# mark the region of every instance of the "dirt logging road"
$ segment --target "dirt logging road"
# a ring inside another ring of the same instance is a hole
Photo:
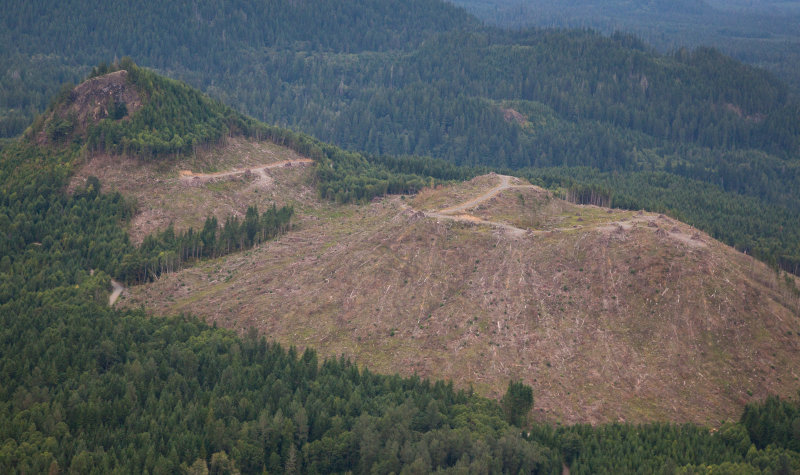
[[[438,212],[441,214],[446,214],[450,215],[458,213],[462,213],[489,200],[503,191],[512,188],[536,188],[532,185],[514,185],[510,183],[512,177],[507,175],[497,175],[501,179],[500,183],[483,194],[477,197],[460,204],[443,209]]]
[[[189,170],[182,170],[178,173],[181,181],[201,180],[217,178],[242,174],[251,173],[258,175],[261,179],[266,179],[266,175],[265,170],[283,167],[289,167],[297,165],[306,165],[315,163],[310,159],[296,159],[292,160],[285,160],[264,165],[260,165],[255,167],[240,168],[225,172],[209,173],[195,173]]]
[[[511,184],[511,176],[505,175],[497,175],[500,179],[500,183],[479,196],[459,204],[441,210],[437,212],[425,212],[427,216],[438,218],[469,222],[487,225],[506,230],[511,234],[518,237],[530,232],[530,230],[522,229],[506,223],[485,220],[467,213],[467,211],[491,199],[496,196],[504,190],[513,189],[536,188],[534,185],[523,185]]]

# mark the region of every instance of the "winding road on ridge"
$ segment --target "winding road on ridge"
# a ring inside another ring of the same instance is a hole
[[[511,184],[511,176],[505,175],[497,175],[500,179],[500,183],[484,193],[474,198],[459,204],[441,210],[437,212],[423,212],[426,216],[444,219],[483,224],[506,230],[511,234],[518,237],[530,232],[536,232],[527,229],[523,229],[506,223],[485,220],[466,213],[469,210],[493,198],[503,191],[509,189],[532,189],[537,187],[530,185],[519,185]]]
[[[263,179],[267,179],[265,170],[283,167],[288,167],[296,165],[304,165],[314,163],[312,159],[304,159],[285,160],[264,165],[260,165],[253,167],[240,168],[225,172],[209,173],[195,173],[188,170],[181,170],[178,177],[183,181],[187,181],[197,179],[208,179],[217,178],[242,174],[249,172],[256,174]]]
[[[500,179],[500,183],[482,194],[465,202],[445,208],[439,211],[429,212],[422,212],[425,216],[487,225],[508,231],[512,236],[518,237],[536,235],[540,235],[551,232],[566,231],[585,227],[581,224],[573,227],[561,228],[552,228],[546,231],[519,228],[510,224],[482,219],[468,213],[469,210],[491,199],[503,191],[509,189],[532,189],[539,188],[533,185],[511,184],[510,180],[514,177],[503,175],[497,175]],[[706,244],[698,233],[688,234],[673,224],[672,228],[666,233],[672,238],[692,247],[705,247]],[[608,222],[606,228],[615,224],[621,229],[630,229],[631,225],[646,224],[648,229],[667,231],[654,224],[656,219],[649,215],[638,217],[627,218],[627,224]],[[593,225],[591,229],[604,229]],[[660,219],[666,219],[663,215]]]
[[[481,195],[465,202],[440,210],[438,213],[450,215],[457,213],[462,213],[490,199],[507,189],[514,188],[536,188],[532,185],[512,185],[510,181],[512,177],[507,175],[496,175],[501,179],[500,183]]]

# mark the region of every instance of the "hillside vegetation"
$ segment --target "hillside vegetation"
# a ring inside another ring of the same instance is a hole
[[[132,288],[121,302],[169,313],[189,311],[242,331],[254,327],[287,344],[311,345],[327,356],[346,355],[384,372],[411,371],[473,385],[481,394],[498,396],[509,378],[519,379],[550,395],[539,398],[544,417],[568,421],[606,421],[621,417],[641,421],[668,419],[709,422],[731,417],[752,395],[792,394],[797,375],[781,372],[795,365],[797,294],[793,281],[667,217],[572,204],[522,180],[492,175],[442,187],[442,178],[466,177],[478,172],[429,159],[376,158],[342,150],[296,133],[258,123],[204,97],[187,87],[130,64],[123,70],[93,78],[59,100],[30,130],[31,141],[44,138],[47,149],[19,143],[6,149],[14,175],[40,161],[65,177],[71,173],[70,196],[48,181],[42,184],[32,212],[22,203],[9,204],[13,235],[22,236],[8,242],[10,255],[38,241],[37,252],[11,260],[4,281],[4,298],[41,288],[70,274],[65,267],[47,271],[45,253],[69,250],[82,268],[97,269],[130,284],[155,281],[152,285]],[[48,228],[65,228],[79,240],[82,227],[95,230],[86,252],[74,252],[70,241],[45,235]],[[610,203],[606,189],[570,185],[564,193],[575,202]],[[115,80],[112,94],[133,99],[122,117],[106,116],[101,93]],[[98,114],[57,141],[47,141],[47,131],[70,116],[89,117],[88,110]],[[197,130],[209,131],[188,150],[156,146],[168,132],[179,138]],[[395,197],[370,204],[342,206],[335,201],[366,202],[390,192],[421,190],[412,201]],[[602,364],[612,355],[626,355],[626,371]],[[118,131],[98,147],[96,130]],[[46,202],[58,202],[66,212],[43,212]],[[31,267],[43,272],[24,281],[15,278]],[[149,130],[145,116],[160,117],[166,122]],[[141,139],[139,147],[117,148],[131,137]],[[78,212],[89,203],[100,207],[102,214]],[[695,381],[690,395],[677,381]],[[616,381],[616,387],[599,390],[600,381]],[[683,400],[677,407],[663,407],[663,400]],[[778,371],[774,379],[758,379],[766,371]],[[35,182],[25,173],[12,183]],[[615,400],[618,404],[592,405],[597,400]],[[606,343],[602,352],[595,345],[599,337]],[[129,221],[128,233],[116,223]]]
[[[130,55],[148,66],[184,75],[198,73],[205,88],[220,80],[224,71],[240,61],[230,61],[244,53],[270,50],[360,52],[414,47],[436,33],[477,23],[462,10],[444,3],[426,0],[306,1],[272,0],[254,3],[242,0],[206,1],[178,4],[140,0],[133,2],[108,2],[101,9],[94,3],[82,0],[56,4],[46,1],[12,1],[5,5],[9,14],[0,19],[0,43],[16,47],[3,50],[0,60],[5,73],[0,80],[0,132],[4,136],[16,135],[29,124],[34,114],[43,109],[62,83],[79,81],[99,62]]]
[[[451,384],[376,375],[341,358],[318,361],[313,350],[284,349],[253,334],[245,339],[190,318],[152,319],[136,311],[115,311],[108,307],[109,276],[125,277],[125,260],[141,254],[163,264],[164,250],[148,247],[148,239],[139,247],[132,247],[124,228],[138,209],[117,192],[102,193],[102,182],[93,176],[65,190],[73,170],[86,164],[88,131],[105,120],[120,128],[124,138],[137,130],[137,115],[153,105],[146,99],[130,117],[96,116],[60,139],[41,146],[31,142],[4,143],[0,155],[0,327],[0,375],[0,470],[6,473],[56,472],[101,473],[114,471],[171,473],[180,472],[334,472],[348,471],[388,473],[413,464],[420,472],[451,468],[459,463],[462,470],[556,472],[560,458],[556,445],[524,440],[497,403],[453,388]],[[60,114],[76,103],[89,105],[75,113],[98,111],[109,101],[91,102],[92,81],[68,103],[58,101],[39,125],[44,132],[63,119]],[[168,163],[176,156],[156,151],[135,156],[140,166]],[[119,97],[143,97],[136,88],[120,92]],[[224,125],[218,122],[209,138],[225,135]],[[162,80],[152,75],[155,93],[164,93]],[[246,237],[252,206],[246,210],[243,231]],[[176,245],[162,231],[154,239]]]
[[[437,187],[437,176],[468,171],[425,159],[376,159],[338,149],[302,135],[250,122],[188,89],[130,65],[127,70],[102,76],[66,93],[34,127],[28,141],[0,142],[0,451],[0,471],[5,473],[58,472],[238,473],[426,473],[436,471],[496,473],[561,473],[565,464],[575,473],[654,471],[666,465],[682,472],[725,470],[788,472],[800,468],[796,440],[797,402],[773,398],[747,407],[739,423],[723,424],[717,432],[697,425],[664,423],[558,426],[533,421],[528,410],[553,401],[549,391],[509,380],[500,404],[448,383],[398,376],[380,376],[343,358],[318,358],[312,349],[284,348],[259,336],[257,321],[241,336],[189,316],[151,319],[138,310],[109,308],[110,277],[121,277],[120,257],[149,250],[132,245],[129,233],[145,244],[155,236],[169,245],[169,221],[175,220],[174,236],[191,236],[215,217],[250,217],[267,203],[295,209],[292,228],[273,245],[298,244],[324,227],[342,239],[315,258],[307,252],[297,261],[343,259],[348,246],[355,246],[348,265],[356,266],[374,252],[401,257],[415,248],[414,240],[434,238],[429,252],[438,253],[465,237],[491,254],[507,252],[505,233],[515,239],[542,238],[579,224],[599,226],[632,213],[578,208],[520,180],[500,178],[512,188],[495,191],[475,216],[441,210],[497,184],[497,176],[478,177],[466,186],[439,187],[418,195],[412,203],[396,197],[361,206],[335,204],[317,190],[334,184],[361,201],[388,191],[377,183],[409,179]],[[223,255],[215,245],[210,257],[201,252],[184,261],[187,266],[258,264],[257,254],[273,248],[263,242],[250,251]],[[767,270],[746,257],[752,273],[766,279],[752,290],[774,299],[773,310],[782,316],[787,297]],[[191,139],[191,152],[159,147],[162,129]],[[789,361],[796,351],[787,353],[791,340],[788,331],[771,356],[758,353],[764,364]],[[136,117],[148,109],[167,120],[154,131]],[[89,139],[97,127],[120,132],[101,146]],[[797,321],[786,316],[781,324],[768,317],[757,331],[769,333]],[[673,222],[667,238],[651,229],[652,235],[669,243],[689,230]],[[421,323],[431,336],[445,320],[438,314]],[[161,209],[167,222],[142,223],[135,220]],[[270,254],[280,262],[309,249],[301,243],[294,252]],[[115,149],[127,137],[138,137],[143,147]],[[472,329],[488,336],[492,327],[481,316]],[[185,275],[166,265],[158,282]],[[406,338],[407,326],[397,325],[388,338]],[[358,251],[364,242],[389,237],[387,243]],[[149,95],[130,76],[152,80]],[[552,305],[572,305],[543,298],[544,310],[557,311]],[[306,316],[284,314],[283,322],[299,322]],[[219,322],[244,329],[246,320]],[[417,272],[392,260],[394,270]],[[107,86],[113,101],[95,93]],[[347,315],[365,301],[357,295]],[[184,213],[193,204],[202,204],[195,215]],[[288,279],[278,291],[296,291]],[[180,286],[202,301],[204,293]],[[247,224],[238,239],[249,239]],[[701,235],[704,246],[719,246]]]
[[[55,6],[42,1],[11,5],[0,26],[0,39],[19,46],[0,54],[5,73],[0,79],[0,128],[6,136],[20,133],[56,90],[59,82],[80,80],[96,63],[131,54],[141,63],[189,82],[238,110],[273,124],[288,126],[345,148],[379,156],[430,156],[469,167],[548,168],[542,181],[562,186],[575,184],[623,188],[612,200],[613,205],[656,210],[687,221],[731,245],[792,272],[800,270],[800,203],[797,198],[800,110],[788,87],[769,73],[741,64],[707,47],[660,54],[634,37],[616,34],[609,37],[588,31],[530,30],[510,32],[482,26],[462,10],[439,1],[297,2],[273,0],[252,5],[237,1],[168,5],[144,0],[134,5],[112,2],[102,10],[83,0]],[[325,189],[323,195],[341,201],[366,200],[385,191],[416,191],[422,184],[412,176],[394,179],[408,163],[384,162],[384,169],[364,182],[349,180],[350,171],[333,170],[322,178],[338,184]],[[186,151],[209,130],[163,129],[166,122],[155,116],[149,130],[138,130],[136,137],[116,137],[117,130],[96,129],[95,144],[107,139],[121,150],[139,147],[143,140],[159,150]],[[437,166],[440,178],[467,178],[476,174]],[[305,138],[302,154],[324,146]],[[644,2],[645,9],[670,7],[662,3]],[[534,180],[541,172],[517,172]],[[365,161],[348,160],[354,166],[365,167]],[[52,130],[62,133],[67,122]]]

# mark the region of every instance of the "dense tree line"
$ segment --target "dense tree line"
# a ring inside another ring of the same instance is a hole
[[[11,0],[4,5],[9,14],[0,19],[0,44],[9,45],[0,52],[0,65],[5,73],[0,76],[0,136],[14,136],[23,131],[37,112],[41,112],[62,83],[69,81],[76,82],[99,62],[130,55],[151,67],[172,71],[195,72],[206,75],[208,86],[214,82],[209,73],[222,74],[236,64],[230,60],[244,51],[259,51],[265,48],[343,52],[376,51],[411,48],[438,32],[479,24],[461,9],[443,3],[426,0],[312,1],[273,0],[254,2],[242,0],[210,1],[206,0],[177,4],[140,0],[133,2],[112,1],[97,9],[95,3],[82,0],[63,3]]]
[[[3,151],[4,184],[0,212],[0,303],[23,290],[34,292],[61,282],[77,284],[82,272],[75,273],[75,269],[98,269],[113,277],[130,282],[142,282],[153,279],[162,273],[175,271],[195,260],[237,252],[278,236],[289,229],[293,210],[291,206],[273,207],[260,214],[255,206],[248,207],[243,220],[229,216],[221,226],[213,216],[207,219],[202,230],[190,229],[176,233],[172,227],[148,236],[139,247],[132,246],[121,224],[131,217],[136,209],[118,193],[101,194],[101,184],[94,176],[70,195],[63,194],[66,172],[72,152],[60,153],[57,159],[50,158],[50,152],[34,147],[20,144]]]
[[[567,28],[590,28],[609,34],[622,30],[637,35],[661,51],[673,51],[683,47],[712,46],[744,62],[768,69],[789,83],[796,92],[800,91],[800,53],[797,46],[800,41],[800,24],[797,10],[794,5],[778,2],[755,3],[750,2],[666,1],[628,1],[564,0],[556,3],[544,0],[450,0],[454,4],[465,7],[468,11],[490,24],[517,29],[530,27]]]
[[[161,231],[147,236],[142,243],[135,251],[123,256],[120,260],[117,272],[118,277],[130,283],[141,283],[153,280],[163,273],[176,271],[183,267],[185,263],[200,259],[216,257],[248,249],[283,233],[289,229],[293,210],[292,206],[285,206],[278,209],[273,203],[272,207],[260,215],[256,206],[249,206],[242,221],[237,216],[227,217],[223,225],[219,225],[216,217],[207,217],[202,230],[197,231],[193,228],[176,233],[172,225]]]
[[[5,473],[25,473],[58,470],[83,473],[126,472],[174,473],[209,468],[214,473],[261,473],[399,472],[405,466],[422,472],[450,468],[504,472],[555,472],[559,458],[551,449],[521,439],[519,431],[508,427],[497,404],[454,389],[451,384],[377,375],[343,360],[318,361],[313,350],[287,350],[251,335],[243,339],[190,318],[148,318],[136,312],[118,312],[82,299],[63,286],[2,305],[3,350],[0,363],[4,384],[0,392],[0,469]]]
[[[406,156],[402,157],[378,156],[344,150],[336,146],[324,143],[310,136],[279,127],[271,126],[251,120],[243,128],[243,133],[253,138],[268,140],[286,147],[314,160],[316,169],[316,186],[321,197],[341,203],[354,202],[364,202],[388,193],[395,194],[415,193],[424,187],[447,181],[468,179],[487,169],[459,167],[445,161],[421,157]]]
[[[298,2],[286,0],[268,0],[254,3],[241,0],[227,0],[220,2],[201,0],[189,3],[167,4],[145,0],[130,2],[111,1],[101,10],[90,2],[79,0],[64,4],[36,0],[24,1],[11,0],[7,5],[12,15],[5,15],[2,21],[3,34],[20,34],[18,42],[22,51],[36,53],[58,50],[94,65],[102,59],[138,52],[165,61],[194,61],[198,58],[228,53],[246,45],[256,48],[279,46],[300,49],[356,52],[366,50],[376,51],[414,47],[439,32],[476,24],[476,20],[461,9],[444,3],[425,0],[387,0],[345,1],[321,0]]]
[[[787,102],[786,87],[768,74],[742,65],[709,49],[659,56],[636,40],[622,35],[609,38],[586,32],[539,32],[510,33],[491,31],[453,33],[436,37],[414,52],[350,55],[308,52],[270,51],[261,56],[245,54],[242,75],[231,76],[229,87],[214,86],[213,94],[263,120],[297,128],[347,148],[375,153],[431,155],[458,163],[518,167],[536,165],[562,165],[564,160],[610,169],[627,170],[637,150],[649,150],[648,165],[655,165],[663,147],[673,151],[678,145],[720,149],[757,148],[783,156],[798,152],[793,122],[797,110]]]
[[[21,292],[35,292],[58,285],[79,285],[85,273],[96,266],[113,275],[113,268],[118,255],[132,249],[120,224],[132,216],[133,209],[117,194],[102,195],[92,184],[68,197],[63,191],[74,151],[48,151],[21,144],[14,144],[3,149],[0,175],[0,302],[5,302]]]
[[[559,432],[562,452],[566,461],[570,464],[570,472],[582,474],[603,473],[669,473],[686,474],[709,473],[791,473],[798,468],[798,453],[784,445],[774,444],[768,447],[759,449],[751,440],[751,436],[746,425],[739,423],[724,423],[716,432],[695,425],[651,424],[639,425],[612,423],[594,427],[587,425],[577,425],[565,428]]]
[[[771,397],[760,404],[748,404],[745,408],[741,421],[756,447],[761,448],[772,446],[787,448],[800,453],[800,403],[782,400],[776,397]]]
[[[160,55],[137,43],[146,35],[125,35],[126,41],[116,37],[125,29],[110,28],[108,41],[87,38],[81,23],[94,17],[94,25],[118,21],[109,13],[129,9],[128,3],[101,12],[80,2],[69,7],[87,9],[86,16],[66,15],[63,22],[77,21],[79,25],[63,26],[72,42],[47,43],[58,35],[42,34],[46,41],[19,42],[32,50],[49,48],[98,61],[129,52],[147,64],[169,70],[260,119],[292,126],[347,147],[376,153],[433,155],[465,163],[524,166],[541,153],[514,145],[513,134],[527,135],[504,118],[496,101],[524,101],[547,105],[568,123],[591,121],[641,132],[667,141],[717,147],[774,147],[774,135],[782,133],[783,122],[762,120],[779,114],[787,96],[786,87],[771,76],[736,62],[710,49],[681,50],[671,55],[658,55],[634,38],[618,35],[610,38],[584,31],[506,31],[476,28],[468,17],[438,3],[421,1],[399,7],[388,0],[371,2],[353,21],[375,24],[391,19],[403,25],[379,31],[409,35],[403,42],[382,41],[357,47],[332,40],[344,36],[350,44],[366,41],[368,34],[347,22],[324,21],[315,28],[294,9],[330,18],[352,7],[346,2],[331,6],[326,2],[266,2],[258,7],[230,2],[217,7],[151,5],[135,11],[142,22],[170,22],[170,28],[154,28],[152,33],[187,29],[187,34],[162,39]],[[21,34],[62,24],[40,20],[57,13],[58,7],[33,2],[5,21],[8,35],[27,25]],[[490,153],[477,152],[461,143],[472,137]],[[196,25],[208,15],[212,30],[201,34]],[[208,56],[217,48],[225,49],[218,65]],[[404,23],[426,15],[431,15],[414,29]],[[271,35],[262,22],[288,30]],[[776,151],[796,151],[796,147],[779,146]],[[300,15],[282,23],[280,15]],[[192,59],[175,57],[191,50]],[[326,36],[324,43],[313,40],[314,36]],[[613,149],[599,155],[617,155]],[[383,17],[383,9],[394,13]]]
[[[36,115],[44,110],[62,85],[66,83],[77,83],[86,76],[91,67],[57,55],[43,55],[29,56],[19,51],[13,52],[11,47],[0,54],[0,70],[5,71],[0,77],[0,137],[12,137],[18,135],[28,127]]]

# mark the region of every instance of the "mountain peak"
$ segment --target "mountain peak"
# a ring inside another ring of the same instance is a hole
[[[142,96],[137,89],[128,79],[128,71],[123,69],[103,75],[90,78],[73,88],[65,88],[51,107],[43,116],[43,121],[33,127],[35,140],[39,145],[63,143],[74,137],[85,137],[88,129],[105,118],[114,121],[127,119],[143,106]]]

